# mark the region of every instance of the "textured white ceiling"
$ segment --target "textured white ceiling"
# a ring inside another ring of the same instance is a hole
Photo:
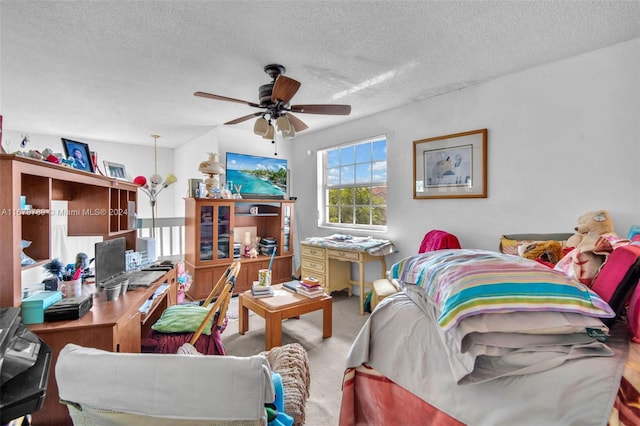
[[[345,103],[353,106],[349,117],[299,114],[312,131],[461,88],[496,77],[640,37],[640,1],[198,1],[5,1],[0,2],[0,107],[5,129],[88,139],[152,145],[151,133],[161,134],[158,146],[176,147],[229,120],[258,111],[245,105],[193,97],[194,91],[203,91],[258,103],[258,87],[271,80],[262,70],[267,63],[281,63],[287,67],[287,76],[303,83],[292,103]],[[251,130],[253,119],[235,127]]]

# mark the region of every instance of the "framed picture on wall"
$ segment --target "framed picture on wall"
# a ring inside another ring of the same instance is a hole
[[[106,176],[109,177],[123,180],[127,180],[127,176],[125,167],[123,164],[106,161],[103,161],[105,169]]]
[[[63,138],[61,138],[66,158],[73,161],[71,162],[71,166],[75,169],[87,171],[94,173],[95,171],[93,163],[91,159],[91,153],[88,144]]]
[[[471,131],[413,141],[414,149],[414,199],[437,198],[487,198],[487,129]]]

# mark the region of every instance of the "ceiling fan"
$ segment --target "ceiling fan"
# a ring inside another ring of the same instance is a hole
[[[349,115],[351,111],[351,105],[325,104],[290,104],[291,100],[302,84],[291,78],[284,76],[286,70],[284,66],[277,64],[269,64],[264,67],[264,71],[272,78],[272,82],[259,87],[259,104],[252,102],[198,91],[194,93],[195,96],[244,104],[263,110],[223,123],[229,125],[240,123],[255,117],[259,117],[254,126],[254,132],[266,139],[274,139],[275,131],[274,122],[285,138],[293,138],[295,133],[309,128],[304,122],[291,113],[299,113],[333,115]]]

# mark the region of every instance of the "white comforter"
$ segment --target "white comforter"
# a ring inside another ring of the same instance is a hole
[[[434,318],[412,301],[406,293],[400,292],[383,300],[374,311],[353,343],[347,362],[347,368],[367,364],[440,410],[469,425],[536,425],[606,425],[617,393],[628,350],[628,340],[622,327],[614,328],[607,344],[615,356],[594,356],[572,359],[566,357],[560,365],[534,374],[515,375],[497,378],[473,384],[459,385],[454,377]],[[402,401],[398,401],[398,409],[402,408]]]

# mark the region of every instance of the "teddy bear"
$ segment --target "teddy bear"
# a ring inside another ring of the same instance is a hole
[[[615,232],[613,222],[608,211],[604,210],[598,210],[585,213],[578,218],[577,225],[575,228],[576,233],[567,239],[566,246],[569,247],[578,247],[585,237],[590,233],[593,235],[608,235],[617,236]]]
[[[598,210],[585,213],[578,218],[578,224],[575,228],[576,233],[567,239],[566,247],[571,250],[555,265],[554,269],[559,270],[576,279],[583,284],[590,286],[611,251],[619,239],[614,230],[614,226],[609,214],[606,210]]]

